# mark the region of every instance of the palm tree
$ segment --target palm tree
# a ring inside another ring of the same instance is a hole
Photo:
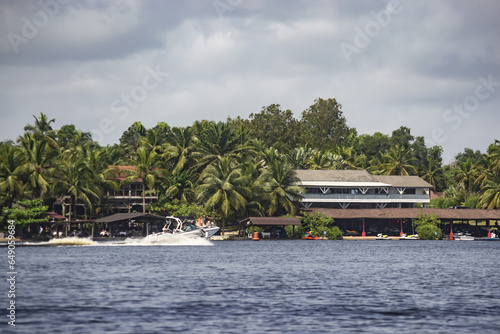
[[[168,162],[172,165],[172,173],[181,173],[185,168],[189,168],[193,164],[194,160],[193,154],[197,140],[196,136],[194,134],[193,128],[189,127],[183,128],[174,127],[169,137],[169,143],[166,143],[165,154],[168,158]]]
[[[480,206],[484,209],[496,209],[500,208],[500,178],[496,178],[496,180],[488,180],[485,187],[483,188],[483,192],[480,198]]]
[[[369,169],[370,165],[370,162],[368,158],[365,154],[361,153],[363,154],[357,155],[355,162],[355,165],[356,169]]]
[[[356,155],[352,146],[350,147],[340,146],[336,148],[334,152],[337,158],[336,162],[335,163],[337,169],[357,169],[356,162],[357,164],[357,159]]]
[[[51,119],[49,120],[47,115],[40,112],[40,114],[39,118],[33,115],[35,119],[35,125],[29,125],[29,124],[24,127],[24,130],[27,132],[40,135],[42,138],[50,134],[53,130],[51,124],[51,123],[55,122],[55,119]]]
[[[25,156],[24,163],[20,171],[28,177],[28,186],[32,193],[32,197],[34,197],[36,193],[43,202],[43,195],[48,191],[49,184],[52,180],[50,176],[54,169],[52,163],[57,151],[48,147],[48,142],[44,140],[38,140],[32,133],[25,133],[25,136],[20,138],[21,145]]]
[[[246,183],[243,185],[249,190],[247,199],[246,197],[247,203],[244,209],[243,216],[247,217],[250,216],[261,216],[265,214],[264,203],[269,202],[270,177],[269,168],[265,168],[265,162],[258,158],[257,159],[249,160],[242,165],[242,173],[245,177]]]
[[[193,177],[188,170],[183,170],[185,171],[171,173],[165,176],[163,181],[163,194],[168,200],[172,200],[176,199],[183,203],[191,203],[195,201]]]
[[[435,160],[433,156],[428,156],[427,159],[426,163],[421,171],[422,173],[421,177],[426,181],[431,184],[434,190],[437,191],[437,182],[438,178],[442,177],[442,169],[439,165],[439,163]]]
[[[488,150],[489,169],[497,176],[500,176],[500,141],[495,139],[495,143],[491,145],[490,146]]]
[[[116,173],[114,172],[114,168],[109,166],[106,160],[107,148],[103,148],[97,145],[89,144],[84,146],[82,157],[85,161],[93,173],[93,177],[91,182],[96,185],[99,190],[100,188],[100,193],[104,193],[105,190],[119,190],[119,184],[116,180]]]
[[[142,185],[142,199],[143,213],[147,212],[145,203],[146,189],[155,192],[155,184],[162,176],[166,174],[166,171],[160,168],[160,162],[158,154],[153,150],[148,150],[147,148],[140,146],[136,153],[135,161],[135,170],[128,171],[128,175],[123,182],[126,183],[140,181]]]
[[[132,160],[136,157],[135,153],[140,146],[139,142],[140,138],[146,135],[146,129],[141,122],[136,121],[124,132],[120,138],[120,146],[123,150],[127,158]]]
[[[223,157],[227,157],[238,160],[242,157],[244,151],[248,150],[248,146],[240,145],[240,138],[234,130],[228,123],[220,122],[217,123],[211,122],[206,129],[199,134],[198,155],[199,158],[197,166],[200,170],[202,170],[212,163]]]
[[[377,154],[371,157],[368,162],[367,171],[375,175],[379,175],[383,173],[382,167],[381,167],[384,161],[384,154],[380,152],[377,153]]]
[[[93,207],[92,202],[99,202],[102,194],[101,189],[92,181],[96,178],[94,172],[89,166],[87,162],[80,158],[77,159],[69,160],[62,159],[59,163],[55,173],[56,177],[56,181],[53,185],[53,193],[57,194],[58,193],[70,196],[69,219],[71,219],[72,208],[76,219],[76,206],[79,202],[85,204],[91,211]]]
[[[273,161],[267,161],[270,175],[270,184],[269,182],[270,192],[269,194],[270,200],[267,210],[267,215],[272,216],[278,212],[293,214],[295,214],[296,208],[293,202],[301,199],[302,188],[297,185],[301,182],[296,175],[295,170],[292,165],[288,163],[285,159],[276,159]]]
[[[247,199],[249,196],[249,189],[244,186],[248,181],[239,168],[235,166],[231,159],[227,157],[220,157],[212,164],[207,166],[201,176],[201,183],[197,188],[197,197],[200,202],[205,202],[204,207],[207,212],[214,212],[222,221],[221,233],[224,234],[226,223],[229,216],[244,208],[247,203]]]
[[[18,147],[14,146],[10,143],[4,142],[0,142],[0,194],[4,194],[4,199],[2,200],[8,208],[17,199],[22,197],[24,189],[24,184],[21,178],[22,177],[21,168],[23,164],[23,158]]]
[[[70,160],[75,159],[84,154],[85,146],[92,143],[92,138],[90,132],[83,132],[79,130],[75,130],[75,132],[71,134],[70,140],[66,143],[65,148],[61,148],[62,153],[61,153],[64,158]]]
[[[40,113],[40,117],[33,116],[35,119],[35,124],[31,125],[29,124],[24,127],[25,133],[31,134],[39,141],[46,141],[51,148],[57,148],[58,146],[56,139],[55,141],[56,133],[52,128],[51,123],[55,122],[55,119],[51,119],[49,120],[47,114]]]
[[[311,154],[307,160],[308,169],[316,170],[320,170],[331,169],[334,156],[328,153],[318,150],[313,150]]]
[[[458,164],[455,170],[455,178],[458,187],[463,189],[467,192],[475,192],[478,190],[476,184],[477,184],[477,180],[480,175],[476,161],[472,159],[469,159],[463,163]]]
[[[129,162],[128,161],[125,156],[125,152],[123,150],[118,144],[115,144],[111,146],[102,147],[103,155],[104,160],[105,160],[108,165],[125,165]]]
[[[164,139],[158,130],[154,128],[153,128],[146,131],[145,136],[139,138],[138,142],[139,146],[141,146],[145,147],[150,150],[153,150],[159,155],[163,154],[165,142]]]
[[[413,164],[415,160],[412,156],[411,150],[406,148],[403,146],[396,145],[390,148],[388,153],[383,156],[383,162],[379,167],[383,175],[401,175],[405,176],[417,174],[417,169]]]
[[[294,148],[290,153],[286,155],[287,161],[291,164],[294,169],[308,169],[308,161],[313,152],[313,150],[306,146],[304,147]]]

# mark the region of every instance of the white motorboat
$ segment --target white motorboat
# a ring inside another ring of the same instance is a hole
[[[418,240],[419,238],[418,234],[411,235],[403,234],[399,237],[399,240]]]
[[[193,222],[183,221],[176,217],[171,216],[167,216],[166,218],[165,224],[161,232],[149,234],[146,238],[151,238],[166,235],[174,235],[172,234],[194,237],[209,238],[216,234],[220,227],[214,226],[198,226]]]
[[[459,232],[459,233],[454,234],[453,237],[454,240],[468,241],[472,241],[476,239],[472,236],[468,234],[464,234]]]

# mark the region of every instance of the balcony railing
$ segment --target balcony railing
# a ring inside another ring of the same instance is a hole
[[[424,200],[429,199],[429,195],[423,194],[424,195],[410,194],[388,194],[390,195],[382,194],[375,195],[373,194],[368,194],[364,195],[360,194],[307,194],[303,194],[303,201],[315,199],[328,200],[346,200],[344,201],[355,200],[357,201],[362,200],[409,200],[413,199],[418,200]]]
[[[108,197],[112,198],[119,197],[138,198],[142,198],[142,191],[140,190],[132,190],[128,191],[112,191],[108,192]],[[152,197],[156,198],[156,195],[146,193],[146,198],[148,198]]]

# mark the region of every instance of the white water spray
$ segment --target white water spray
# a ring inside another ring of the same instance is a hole
[[[178,234],[166,234],[160,235],[152,236],[148,238],[128,238],[121,243],[119,243],[120,245],[135,246],[154,246],[158,245],[167,246],[213,246],[212,242],[204,238],[189,236]],[[118,243],[111,243],[114,245],[118,245]]]

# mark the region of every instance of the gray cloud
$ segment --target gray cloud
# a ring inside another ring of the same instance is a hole
[[[100,131],[102,145],[117,142],[122,132],[137,119],[151,127],[161,120],[173,126],[184,126],[201,119],[223,120],[227,117],[246,116],[272,103],[291,109],[297,118],[318,97],[334,97],[341,103],[349,125],[357,128],[359,133],[390,132],[402,125],[410,127],[413,134],[425,136],[429,144],[443,145],[446,161],[466,147],[483,150],[498,137],[500,86],[493,85],[491,94],[463,115],[453,112],[454,105],[471,102],[481,78],[491,77],[494,82],[500,82],[500,44],[498,38],[500,23],[496,18],[500,4],[495,1],[327,1],[142,1],[99,2],[81,1],[64,4],[51,0],[0,3],[0,63],[1,139],[15,139],[41,110],[57,120],[56,127],[71,123],[82,129]],[[342,43],[357,47],[348,62],[341,47]],[[152,81],[150,71],[156,69],[169,75],[161,78],[161,82]],[[399,9],[388,18],[382,14],[391,8]],[[22,42],[12,43],[13,34],[22,37]],[[359,31],[366,35],[361,48],[359,42]],[[25,36],[29,29],[31,23],[37,31]]]

